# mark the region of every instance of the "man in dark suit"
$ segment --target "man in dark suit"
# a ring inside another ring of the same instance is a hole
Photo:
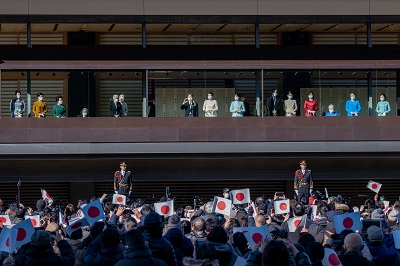
[[[198,117],[198,104],[193,100],[193,96],[192,94],[188,94],[187,98],[185,98],[180,108],[183,110],[185,110],[185,117]]]
[[[112,100],[110,101],[109,106],[109,117],[120,117],[121,115],[122,106],[120,102],[118,100],[118,95],[114,95]]]
[[[244,111],[243,116],[249,116],[251,115],[250,106],[249,102],[245,101],[245,97],[244,94],[241,98],[242,103],[243,102],[245,109],[245,113]]]
[[[308,199],[312,191],[313,187],[313,179],[311,174],[311,170],[307,169],[306,166],[306,161],[302,160],[301,162],[300,160],[300,170],[295,171],[294,184],[294,188],[296,193],[298,197],[298,202],[301,202],[301,199],[304,197]]]
[[[281,100],[277,95],[277,89],[272,89],[272,96],[267,98],[267,102],[268,116],[279,116],[279,112],[281,105]]]
[[[127,166],[125,162],[121,162],[120,165],[120,171],[116,171],[114,174],[114,190],[116,194],[121,194],[126,196],[129,197],[132,191],[132,176],[131,171],[126,171]]]

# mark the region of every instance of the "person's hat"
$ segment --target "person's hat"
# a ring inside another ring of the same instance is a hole
[[[231,190],[229,188],[223,188],[223,193],[227,193]]]
[[[32,245],[37,246],[43,246],[50,245],[51,238],[52,238],[50,233],[44,230],[36,230],[31,237],[31,241]]]
[[[121,163],[120,161],[120,166],[125,166],[126,168],[127,164],[123,161]]]
[[[368,239],[371,243],[378,242],[382,242],[384,238],[384,236],[382,230],[378,227],[374,225],[371,225],[367,230]]]
[[[382,219],[384,217],[384,213],[382,209],[375,209],[372,213],[371,215],[371,219]]]
[[[301,165],[306,165],[306,161],[304,160],[302,160],[298,163]]]
[[[390,211],[388,215],[388,220],[392,222],[395,222],[397,219],[397,217],[399,213],[399,211],[398,211],[394,209]]]
[[[59,230],[59,226],[55,223],[53,222],[48,225],[47,226],[45,229],[46,231],[51,232],[55,232]]]
[[[174,214],[175,215],[170,216],[168,220],[168,227],[167,225],[168,229],[176,228],[181,229],[182,229],[182,225],[181,223],[178,215]]]
[[[163,228],[163,221],[161,217],[158,213],[154,212],[152,212],[147,215],[146,216],[144,220],[144,224],[146,228],[151,229]]]

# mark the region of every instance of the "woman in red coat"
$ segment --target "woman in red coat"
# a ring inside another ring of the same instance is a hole
[[[316,116],[316,112],[318,111],[318,102],[314,99],[314,95],[312,91],[311,90],[308,94],[308,98],[304,103],[304,110],[306,111],[305,116]]]

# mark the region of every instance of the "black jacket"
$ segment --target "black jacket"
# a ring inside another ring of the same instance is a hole
[[[367,259],[361,255],[356,253],[350,252],[348,252],[343,255],[339,256],[339,260],[340,260],[343,266],[374,266],[375,264]]]
[[[183,258],[186,257],[192,257],[192,256],[194,252],[194,246],[189,238],[185,237],[182,232],[179,228],[173,228],[168,230],[166,234],[164,236],[173,246],[178,264],[178,265],[183,266]]]
[[[122,116],[121,115],[122,106],[120,102],[115,103],[114,101],[110,101],[109,106],[109,115],[110,117],[114,117],[116,115]]]
[[[169,266],[177,266],[177,260],[175,254],[174,249],[172,245],[169,241],[162,237],[162,231],[160,232],[156,232],[148,230],[145,230],[144,233],[145,240],[148,241],[148,245],[153,255],[153,257],[159,259],[163,261]]]
[[[161,260],[152,258],[152,254],[149,248],[145,246],[141,247],[135,247],[130,247],[125,250],[123,255],[123,259],[116,264],[114,265],[117,266],[128,266],[132,265],[153,266],[166,266],[166,264]]]
[[[53,266],[57,265],[64,266],[73,266],[75,263],[75,258],[73,250],[66,240],[60,240],[57,245],[59,250],[61,254],[61,257],[53,251],[53,249],[49,244],[49,249],[45,251],[40,251],[36,249],[32,248],[28,249],[26,253],[20,257],[17,258],[15,264],[17,266],[22,266],[26,265],[33,266],[37,266],[35,265],[41,266],[48,265]]]
[[[87,250],[84,255],[83,260],[85,266],[106,266],[110,265],[111,266],[117,263],[122,257],[122,252],[119,246],[110,247],[104,248],[101,247],[101,235],[97,236],[89,245]]]
[[[192,103],[187,102],[184,104],[182,104],[180,108],[183,110],[185,110],[185,117],[189,117],[191,112],[193,117],[198,117],[198,106],[197,102],[193,101],[192,102]]]
[[[281,106],[281,99],[279,97],[275,97],[275,102],[273,96],[267,98],[267,102],[268,116],[274,116],[273,113],[274,110],[277,111],[277,116],[279,115],[279,111]]]

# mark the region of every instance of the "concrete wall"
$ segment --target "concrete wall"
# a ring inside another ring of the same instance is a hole
[[[167,1],[163,0],[72,0],[67,1],[61,0],[0,0],[0,14],[7,15],[17,14],[22,15],[136,15],[400,15],[400,1],[391,0],[300,0],[225,0],[171,0]]]

